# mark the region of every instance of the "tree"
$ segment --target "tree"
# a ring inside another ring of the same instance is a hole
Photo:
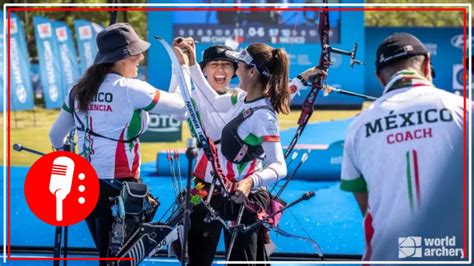
[[[407,26],[428,27],[463,27],[463,12],[457,11],[436,12],[434,11],[412,11],[408,12],[386,11],[365,11],[365,26],[378,27],[403,27]],[[413,3],[413,1],[405,0],[366,0],[366,3],[398,3],[402,6],[407,3]],[[415,3],[447,3],[443,0],[419,0]],[[452,0],[448,3],[470,3],[470,0]]]

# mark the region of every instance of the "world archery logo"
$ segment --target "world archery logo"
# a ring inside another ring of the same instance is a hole
[[[422,238],[417,236],[409,236],[407,237],[399,237],[398,239],[398,243],[399,249],[398,258],[402,259],[403,258],[421,258],[422,256],[422,250],[421,246],[422,242]]]
[[[456,241],[456,236],[447,236],[434,238],[430,238],[418,236],[398,237],[398,249],[399,247],[398,257],[399,259],[422,258],[431,258],[435,257],[442,258],[464,258],[464,252],[462,248],[457,248],[458,241]]]

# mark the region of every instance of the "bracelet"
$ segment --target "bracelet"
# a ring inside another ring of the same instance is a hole
[[[301,75],[297,75],[296,78],[300,80],[304,86],[307,86],[307,82]]]

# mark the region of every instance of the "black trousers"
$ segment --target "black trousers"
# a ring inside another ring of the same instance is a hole
[[[195,206],[191,215],[191,225],[188,236],[188,247],[189,265],[193,266],[202,266],[211,265],[213,261],[223,226],[219,221],[205,222],[205,219],[208,214],[207,209],[201,204]],[[265,231],[260,228],[246,234],[238,234],[231,253],[230,261],[268,261],[268,256],[265,249]],[[222,197],[221,194],[214,194],[211,200],[211,207],[227,220],[236,220],[240,206],[229,200]],[[249,199],[259,203],[258,205],[266,209],[271,200],[267,192],[262,190],[258,192],[249,194]],[[242,218],[241,223],[248,225],[257,221],[256,214],[245,209]],[[231,233],[225,230],[224,234],[225,240],[225,247],[227,252],[231,237]]]
[[[98,249],[100,258],[108,257],[109,242],[110,234],[114,220],[111,209],[112,205],[108,197],[115,197],[119,195],[121,186],[121,182],[113,179],[109,180],[101,179],[99,183],[100,185],[100,192],[97,204],[92,213],[86,218],[86,222],[96,247]],[[104,266],[110,264],[112,261],[100,261],[99,265]],[[121,179],[121,181],[137,181],[131,177],[126,179]]]

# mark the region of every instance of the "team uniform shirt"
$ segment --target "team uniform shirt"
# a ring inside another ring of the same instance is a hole
[[[437,198],[449,200],[454,212],[448,227],[462,228],[462,199],[452,196],[456,194],[462,195],[462,173],[456,175],[452,169],[463,169],[462,163],[463,129],[463,98],[436,88],[427,80],[410,71],[402,71],[394,75],[386,87],[384,94],[354,120],[348,129],[345,141],[342,166],[341,189],[352,192],[368,192],[368,209],[364,219],[364,226],[367,244],[364,259],[369,260],[393,259],[404,258],[399,252],[399,238],[419,234],[423,237],[446,237],[444,231],[436,226],[430,228],[426,225],[437,221],[432,219],[444,210],[434,209],[429,205]],[[446,193],[460,188],[459,193]],[[414,230],[413,225],[418,225],[419,231]]]
[[[219,161],[223,160],[220,151],[220,141],[222,129],[227,123],[227,117],[225,112],[219,112],[212,109],[212,103],[208,103],[208,99],[198,89],[194,89],[192,94],[198,116],[205,131],[210,140],[214,142],[216,148]],[[213,169],[206,156],[203,149],[198,149],[194,174],[197,178],[209,183],[213,182],[213,177],[211,173]],[[231,95],[233,90],[229,89],[221,95]]]
[[[79,153],[90,162],[101,179],[124,178],[134,177],[138,179],[140,171],[139,167],[141,162],[138,135],[146,131],[148,124],[148,111],[156,113],[169,113],[170,110],[179,109],[176,105],[181,103],[176,99],[171,99],[171,93],[161,92],[148,83],[137,79],[129,79],[113,73],[107,74],[97,93],[89,104],[87,112],[79,112],[77,100],[75,104],[75,113],[74,122],[77,129],[83,127],[108,138],[95,136],[85,130],[77,130]],[[63,106],[64,110],[72,114],[68,95]],[[181,97],[182,112],[185,113],[185,107]],[[124,141],[133,140],[130,142]]]
[[[203,75],[198,65],[194,65],[190,67],[190,75],[195,84],[195,89],[193,92],[193,96],[198,106],[199,116],[208,136],[215,141],[220,139],[222,130],[226,124],[243,111],[251,108],[264,105],[268,106],[272,109],[269,99],[260,99],[250,102],[245,102],[246,92],[237,88],[230,90],[225,94],[219,96],[225,98],[224,103],[220,102],[218,103],[214,102],[201,91],[204,89],[213,90]],[[266,109],[259,109],[240,125],[238,129],[239,136],[245,143],[253,145],[261,144],[266,141],[269,142],[280,142],[278,119],[276,113]],[[258,172],[264,168],[263,160],[259,159],[255,159],[249,162],[240,164],[235,164],[225,158],[221,151],[220,142],[216,145],[219,161],[226,178],[232,181],[238,181],[253,174]],[[198,157],[194,173],[196,177],[209,183],[213,182],[213,177],[211,173],[213,169],[202,149],[198,152]],[[290,82],[289,87],[292,99],[304,86],[300,80],[295,78]],[[254,184],[266,185],[271,181],[262,181],[257,175],[254,180]]]

